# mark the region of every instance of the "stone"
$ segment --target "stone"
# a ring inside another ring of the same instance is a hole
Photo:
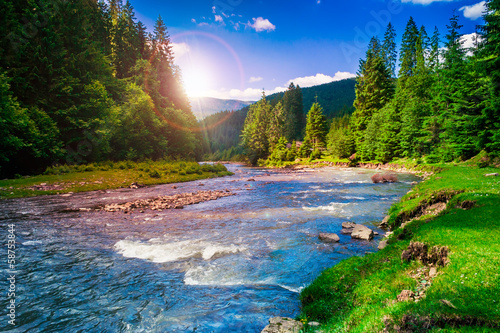
[[[276,317],[269,319],[269,324],[260,333],[299,333],[303,327],[303,324],[299,321],[294,320],[290,318],[282,317]]]
[[[317,327],[321,325],[319,322],[311,321],[312,322],[308,322],[308,325],[312,327]]]
[[[387,240],[383,240],[379,243],[378,248],[380,250],[384,249],[387,245]]]
[[[373,239],[374,234],[372,230],[367,227],[363,225],[356,224],[351,234],[351,238],[358,239],[369,240]]]
[[[388,214],[382,221],[379,225],[379,227],[383,228],[387,228],[388,226],[388,222],[390,217]]]
[[[435,267],[431,267],[429,271],[429,277],[431,278],[435,278],[433,277],[437,276],[437,269]]]
[[[319,235],[319,239],[325,242],[330,243],[335,243],[339,242],[340,239],[338,235],[334,233],[320,233]]]
[[[488,177],[496,177],[500,175],[497,173],[489,173],[491,174],[486,174],[483,176]]]
[[[405,301],[409,301],[415,297],[415,293],[413,291],[409,290],[403,290],[397,297],[398,301],[401,302]]]
[[[350,222],[343,222],[342,224],[342,228],[349,229],[351,229],[355,227],[356,225],[356,223]]]

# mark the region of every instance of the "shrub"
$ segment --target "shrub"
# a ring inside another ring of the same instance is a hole
[[[152,178],[161,178],[161,177],[160,173],[156,170],[154,170],[150,172],[149,175]]]

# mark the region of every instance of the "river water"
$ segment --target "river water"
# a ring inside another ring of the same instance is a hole
[[[17,245],[16,258],[16,326],[8,324],[6,294],[8,289],[6,260],[2,260],[0,331],[15,332],[260,332],[272,316],[297,316],[300,311],[299,292],[324,270],[349,257],[375,251],[383,232],[375,227],[390,206],[409,190],[416,176],[398,173],[399,182],[390,184],[373,184],[370,179],[374,170],[329,168],[302,170],[287,174],[271,170],[228,165],[234,176],[179,184],[176,190],[169,184],[133,190],[125,189],[0,201],[1,236],[7,244],[8,224],[14,224]],[[228,188],[237,195],[189,206],[179,210],[135,212],[131,214],[75,210],[101,204],[187,192]],[[339,233],[345,220],[367,225],[380,233],[373,241],[357,241]],[[336,244],[324,244],[317,238],[320,232],[338,233],[341,241]],[[1,258],[7,258],[7,245],[0,248]]]

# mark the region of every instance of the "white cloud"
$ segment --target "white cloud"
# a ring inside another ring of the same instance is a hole
[[[434,2],[447,2],[458,1],[456,0],[403,0],[400,2],[405,3],[411,3],[415,4],[428,5]]]
[[[212,13],[215,14],[216,14],[216,8],[214,5],[212,8]]]
[[[248,26],[254,29],[258,32],[265,31],[274,31],[277,27],[271,23],[268,19],[264,19],[261,17],[257,17],[259,18],[253,18],[253,23],[248,22],[247,26]]]
[[[295,85],[299,85],[301,87],[309,87],[313,86],[341,80],[345,79],[350,78],[356,77],[356,75],[348,72],[342,72],[338,71],[333,77],[328,75],[318,73],[314,76],[309,76],[296,78],[287,82],[287,87],[292,81]]]
[[[343,79],[355,77],[357,75],[347,72],[342,72],[338,71],[333,77],[323,74],[316,74],[315,76],[299,77],[288,81],[282,86],[278,86],[273,89],[265,89],[266,96],[276,93],[286,91],[290,83],[294,82],[295,85],[299,85],[303,88],[326,83],[334,81],[338,81]],[[262,89],[254,88],[248,88],[243,90],[237,89],[226,90],[226,89],[206,91],[203,95],[209,97],[224,99],[234,99],[248,101],[256,101],[260,99],[262,95]]]
[[[475,20],[482,16],[486,10],[486,1],[482,1],[474,5],[468,6],[464,6],[459,9],[459,11],[463,11],[464,17],[468,18],[472,20]]]
[[[222,16],[219,15],[215,15],[215,22],[225,23],[224,22],[224,21],[222,17]]]
[[[477,47],[478,42],[481,42],[482,37],[480,34],[476,33],[472,33],[470,34],[466,34],[461,37],[462,45],[463,49],[469,49],[467,53],[468,57],[469,56],[473,55],[470,49],[474,49]]]
[[[186,54],[190,52],[190,48],[189,45],[183,42],[184,43],[172,43],[172,49],[174,53],[175,59],[179,59]]]
[[[196,19],[192,18],[191,21],[191,22],[196,24],[196,22],[197,24]]]
[[[263,78],[261,77],[250,77],[249,82],[250,83],[258,82],[263,80]]]

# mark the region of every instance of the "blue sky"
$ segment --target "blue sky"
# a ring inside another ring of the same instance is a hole
[[[381,38],[389,21],[395,26],[399,43],[409,17],[413,16],[418,26],[424,25],[429,35],[438,27],[443,41],[447,31],[446,26],[455,9],[463,26],[461,33],[469,37],[483,21],[480,15],[484,8],[484,1],[424,0],[351,0],[347,1],[327,0],[195,0],[184,1],[162,0],[131,0],[138,18],[152,31],[157,16],[161,15],[168,28],[174,47],[176,62],[182,70],[187,92],[192,96],[208,96],[227,99],[258,100],[263,88],[268,94],[286,89],[290,81],[305,87],[354,76],[358,68],[359,57],[364,57],[369,39],[375,34]]]

